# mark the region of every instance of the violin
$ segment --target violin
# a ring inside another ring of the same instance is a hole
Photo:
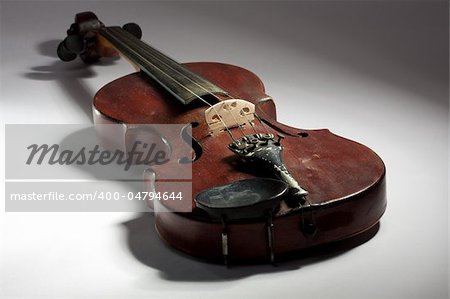
[[[62,61],[72,61],[78,56],[87,63],[119,53],[138,67],[138,71],[115,80],[100,89],[93,99],[94,123],[120,123],[127,127],[137,124],[185,124],[191,126],[192,158],[187,162],[192,169],[190,212],[178,212],[172,205],[165,205],[171,212],[155,213],[155,225],[160,238],[176,249],[192,256],[213,261],[233,262],[264,261],[274,262],[277,258],[306,249],[329,244],[363,234],[378,223],[386,208],[385,166],[380,157],[366,146],[333,134],[328,129],[312,130],[298,129],[278,122],[274,100],[265,93],[263,82],[253,72],[237,66],[211,62],[179,63],[141,40],[142,32],[138,24],[128,23],[122,27],[105,25],[91,12],[83,12],[75,15],[75,21],[67,31],[68,35],[58,46],[57,53]],[[165,185],[158,178],[158,173],[164,171],[164,165],[152,167],[145,178],[147,188],[164,192]]]

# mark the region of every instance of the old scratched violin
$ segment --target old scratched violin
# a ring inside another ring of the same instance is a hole
[[[372,150],[356,142],[337,136],[326,130],[306,130],[290,127],[277,122],[275,104],[271,97],[265,94],[263,84],[257,76],[248,70],[228,64],[204,62],[180,64],[140,40],[142,31],[137,24],[129,23],[121,27],[106,27],[91,11],[77,14],[65,40],[58,47],[58,57],[64,61],[74,60],[78,55],[86,62],[92,62],[103,56],[111,56],[120,52],[141,70],[111,82],[99,90],[93,100],[95,123],[150,124],[192,124],[192,212],[156,213],[155,224],[160,237],[173,247],[193,256],[213,260],[233,261],[266,260],[273,262],[276,257],[296,251],[345,239],[363,233],[378,223],[386,208],[385,169],[383,162]],[[150,185],[157,189],[162,187],[157,181],[158,167]]]

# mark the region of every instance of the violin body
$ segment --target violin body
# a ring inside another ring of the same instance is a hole
[[[381,159],[370,149],[353,141],[335,135],[328,130],[305,130],[289,127],[277,122],[275,104],[265,95],[263,82],[254,73],[239,67],[217,63],[190,63],[184,65],[205,78],[238,96],[254,103],[264,119],[270,120],[273,130],[285,134],[283,158],[288,168],[309,192],[309,201],[311,205],[307,211],[282,211],[274,218],[274,249],[276,256],[348,238],[368,230],[378,222],[386,209],[385,178],[385,168]],[[207,138],[209,133],[204,121],[204,107],[188,109],[180,104],[176,105],[170,100],[171,96],[154,81],[140,73],[134,73],[111,82],[101,89],[94,98],[95,122],[102,123],[112,121],[128,124],[157,123],[183,123],[197,122],[201,125],[192,129],[193,139],[202,141],[203,155],[192,164],[192,189],[193,197],[203,190],[235,181],[256,177],[259,171],[235,166],[235,155],[221,145],[229,142],[226,134]],[[222,225],[209,219],[193,205],[193,213],[159,213],[155,215],[155,224],[160,237],[173,247],[191,255],[210,260],[222,260],[221,235]],[[265,220],[229,224],[229,251],[235,261],[264,260],[267,256],[267,240],[265,234]],[[314,233],[306,234],[301,231],[303,217],[313,218],[316,228]]]
[[[97,91],[93,104],[95,124],[120,123],[129,126],[136,124],[192,124],[193,159],[190,163],[192,167],[192,201],[188,203],[190,212],[181,212],[174,202],[161,203],[169,212],[155,213],[155,225],[160,237],[173,247],[190,255],[208,260],[246,262],[256,260],[274,261],[275,257],[349,238],[367,231],[378,223],[386,208],[385,166],[380,157],[370,149],[358,143],[338,136],[327,130],[304,130],[291,127],[277,122],[275,103],[265,92],[263,83],[256,75],[246,69],[226,64],[205,62],[180,64],[140,40],[141,30],[135,23],[127,24],[123,27],[105,27],[92,12],[76,14],[75,21],[68,31],[68,37],[58,46],[58,56],[64,61],[74,60],[78,53],[85,62],[90,62],[102,56],[111,56],[117,51],[131,60],[141,71],[115,80]],[[166,173],[168,164],[150,166],[150,175],[143,178],[149,191],[164,192],[167,185],[158,178],[158,173]]]

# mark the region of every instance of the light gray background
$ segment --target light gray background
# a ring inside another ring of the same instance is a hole
[[[289,125],[302,128],[330,128],[333,132],[366,144],[380,154],[387,166],[388,206],[377,235],[369,242],[340,255],[296,261],[275,267],[269,265],[226,268],[195,261],[169,250],[155,237],[150,214],[114,213],[1,213],[1,294],[5,297],[62,297],[174,298],[386,298],[448,298],[448,282],[448,5],[445,1],[409,2],[295,2],[105,2],[0,2],[1,15],[1,123],[90,123],[90,103],[95,91],[108,82],[131,71],[131,67],[122,59],[111,65],[99,64],[87,68],[81,62],[61,63],[54,58],[54,49],[78,11],[93,10],[106,24],[117,25],[132,21],[139,23],[144,31],[144,39],[180,61],[217,61],[240,65],[257,73],[266,84],[267,92],[276,99],[279,119]]]

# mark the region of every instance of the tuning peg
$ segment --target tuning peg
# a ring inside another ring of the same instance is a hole
[[[62,41],[58,46],[57,50],[57,54],[58,56],[61,60],[66,62],[74,60],[77,56],[76,54],[72,52],[67,49],[64,43],[64,41]]]
[[[82,38],[80,36],[76,35],[69,35],[60,43],[57,49],[57,54],[59,58],[63,61],[71,61],[75,59],[77,55],[78,54],[83,51],[84,47],[84,42]]]
[[[82,38],[78,35],[70,35],[66,37],[64,41],[63,41],[65,46],[69,51],[73,53],[78,54],[84,49],[84,42]]]
[[[135,23],[128,23],[122,26],[123,29],[128,32],[135,36],[136,38],[140,39],[142,36],[142,31],[140,27],[140,26]]]

